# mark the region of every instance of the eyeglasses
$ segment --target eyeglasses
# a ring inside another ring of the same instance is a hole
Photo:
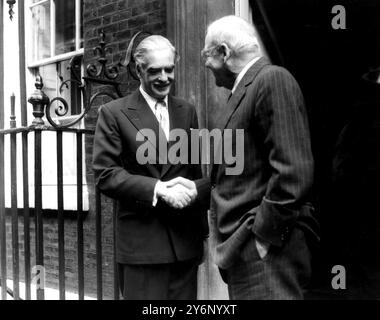
[[[210,48],[201,50],[201,55],[203,59],[206,59],[212,56],[213,56],[214,51],[219,48],[219,45],[215,45],[211,47]]]

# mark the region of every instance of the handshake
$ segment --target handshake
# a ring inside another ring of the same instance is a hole
[[[156,187],[156,192],[157,198],[160,198],[170,206],[176,209],[182,209],[190,205],[196,199],[197,195],[197,191],[195,183],[192,181],[182,177],[178,177],[166,182],[158,181]]]

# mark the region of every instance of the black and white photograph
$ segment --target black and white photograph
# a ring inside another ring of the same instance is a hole
[[[219,315],[237,317],[241,301],[275,300],[344,301],[380,300],[380,0],[0,0],[0,300],[118,300],[139,301],[134,310],[141,318]]]

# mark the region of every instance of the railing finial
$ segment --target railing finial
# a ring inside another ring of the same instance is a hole
[[[7,0],[7,2],[9,6],[9,12],[10,20],[13,20],[13,16],[15,12],[14,13],[13,8],[16,2],[16,0]]]
[[[47,95],[42,91],[43,86],[43,82],[42,78],[39,74],[36,78],[35,87],[37,88],[28,100],[28,102],[32,104],[33,108],[33,116],[35,117],[32,123],[32,125],[36,126],[40,125],[44,125],[44,121],[42,119],[45,113],[45,108],[49,103],[49,99]]]

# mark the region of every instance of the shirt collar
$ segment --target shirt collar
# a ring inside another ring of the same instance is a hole
[[[142,85],[140,85],[139,89],[142,95],[148,104],[150,108],[154,111],[155,109],[156,104],[158,100],[155,98],[151,96],[143,89]],[[164,101],[166,104],[167,107],[168,105],[168,97],[167,95],[164,99]]]
[[[231,91],[231,93],[234,93],[238,85],[246,73],[253,65],[256,61],[260,59],[260,57],[255,57],[257,58],[252,59],[242,70],[237,77],[234,83],[234,85]]]

